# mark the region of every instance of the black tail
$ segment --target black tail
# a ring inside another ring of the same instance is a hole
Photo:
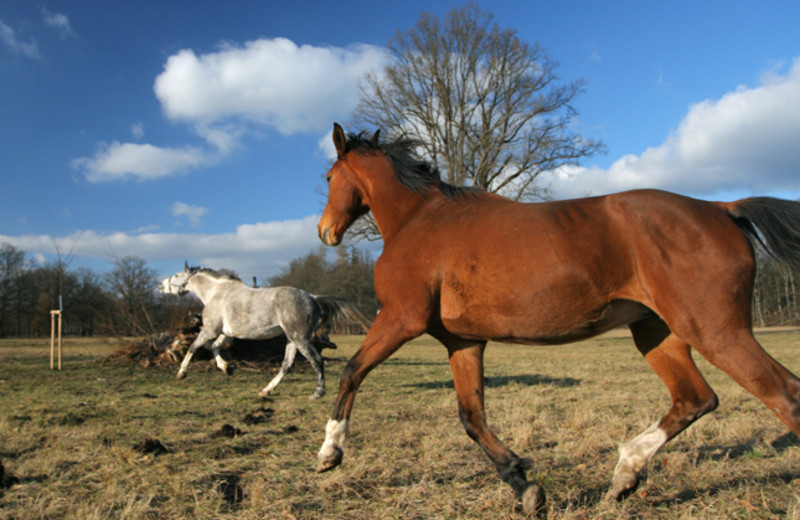
[[[371,321],[353,304],[345,300],[329,296],[321,295],[313,295],[315,300],[320,309],[320,321],[318,328],[328,325],[335,327],[343,325],[347,323],[360,325],[365,333],[371,325]]]
[[[727,209],[739,225],[748,235],[752,242],[764,249],[768,254],[776,260],[791,267],[800,268],[800,202],[766,197],[753,197],[728,204]]]

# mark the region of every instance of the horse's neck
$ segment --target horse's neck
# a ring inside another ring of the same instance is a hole
[[[192,276],[187,285],[187,289],[198,297],[202,301],[204,305],[211,300],[225,281],[209,277],[203,274]]]
[[[425,201],[425,196],[413,192],[401,184],[397,179],[387,161],[381,161],[386,164],[369,165],[369,168],[373,170],[372,180],[367,182],[367,200],[365,201],[371,210],[376,224],[384,241],[388,240],[403,227]]]

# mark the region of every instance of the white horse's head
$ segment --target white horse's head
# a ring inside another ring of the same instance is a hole
[[[195,272],[191,270],[187,266],[184,271],[179,272],[161,281],[158,285],[158,289],[160,293],[165,294],[185,295],[188,291],[187,284],[190,278]]]

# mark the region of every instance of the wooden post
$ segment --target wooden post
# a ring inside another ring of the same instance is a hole
[[[56,344],[55,337],[57,333],[57,369],[62,370],[62,319],[61,310],[50,310],[51,318],[51,331],[50,354],[50,369],[53,370],[55,365],[54,361]]]

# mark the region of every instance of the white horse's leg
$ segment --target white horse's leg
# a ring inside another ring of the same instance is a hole
[[[326,391],[325,387],[324,370],[324,360],[321,354],[314,347],[310,340],[303,341],[298,341],[297,346],[301,353],[308,359],[315,371],[317,378],[317,383],[315,392],[309,399],[317,399],[325,395]]]
[[[224,334],[220,334],[217,338],[213,343],[211,347],[212,352],[214,356],[218,368],[227,374],[229,374],[228,369],[228,364],[226,360],[222,357],[220,353],[220,349],[229,345],[229,338]]]
[[[264,397],[268,395],[281,381],[290,368],[293,366],[295,359],[297,348],[293,342],[289,341],[286,346],[285,353],[285,357],[278,373],[269,383],[266,387],[259,392],[259,396]]]
[[[177,375],[177,379],[183,379],[186,375],[186,371],[191,360],[196,351],[201,347],[207,344],[212,339],[203,335],[201,332],[189,348],[181,364]]]

